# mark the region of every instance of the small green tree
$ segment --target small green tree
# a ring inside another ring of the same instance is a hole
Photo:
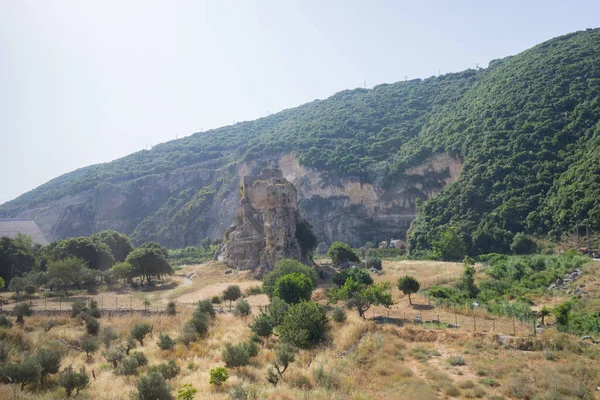
[[[336,288],[331,288],[326,294],[330,302],[335,303],[342,300],[346,301],[348,306],[356,308],[360,316],[364,318],[367,310],[373,305],[382,305],[388,308],[393,304],[389,282],[370,285],[366,285],[356,281],[352,278],[348,278],[342,287]]]
[[[261,314],[255,319],[251,325],[251,330],[261,337],[268,338],[273,332],[273,328],[274,328],[272,320],[269,316],[265,314]]]
[[[398,289],[402,291],[406,295],[408,295],[409,299],[409,304],[412,305],[411,295],[418,292],[420,288],[420,283],[413,277],[408,275],[398,279],[398,284],[397,282]]]
[[[211,369],[210,372],[210,377],[209,384],[214,385],[218,388],[220,388],[222,384],[226,382],[229,376],[228,371],[228,369],[223,367],[216,367],[215,369]]]
[[[569,304],[564,303],[557,305],[554,309],[554,313],[557,323],[562,327],[567,326],[569,321],[569,315],[571,308]]]
[[[113,327],[104,327],[101,334],[100,339],[104,344],[106,348],[109,348],[112,341],[116,340],[119,337]]]
[[[315,302],[300,302],[302,303],[290,306],[288,311],[282,323],[278,328],[281,340],[300,348],[308,348],[317,343],[325,339],[327,327],[327,316],[323,307]]]
[[[238,299],[242,296],[242,293],[240,287],[236,285],[231,285],[227,287],[223,293],[223,299],[225,300],[229,300],[230,304],[230,310],[231,312],[232,302],[237,300]]]
[[[545,324],[544,320],[546,319],[544,318],[550,315],[552,310],[548,307],[545,304],[539,311],[539,315],[541,318],[541,325],[544,326]]]
[[[196,328],[193,322],[192,321],[188,321],[183,327],[180,334],[178,338],[178,341],[182,342],[185,346],[187,346],[196,339],[196,335],[197,333]]]
[[[82,318],[85,322],[86,330],[89,335],[94,335],[94,336],[98,334],[100,329],[100,323],[97,319],[92,316],[88,314],[81,314]]]
[[[299,273],[292,273],[283,276],[277,280],[274,287],[273,296],[282,298],[287,304],[295,304],[304,301],[310,300],[314,287],[312,282],[306,275]]]
[[[268,315],[273,322],[273,326],[277,326],[282,323],[284,318],[287,313],[289,306],[285,301],[277,297],[273,297],[269,306],[268,311]]]
[[[175,316],[177,313],[176,307],[176,303],[173,301],[169,301],[171,302],[168,302],[166,310],[168,316]]]
[[[16,317],[16,323],[22,326],[24,323],[24,317],[26,316],[30,316],[32,315],[32,311],[30,305],[27,303],[18,303],[13,309],[13,313]]]
[[[12,327],[12,323],[9,318],[5,315],[4,314],[0,314],[0,328],[10,328]]]
[[[241,298],[236,301],[236,304],[234,310],[234,315],[239,316],[245,318],[251,314],[251,307],[249,303],[242,298]]]
[[[353,267],[348,269],[334,275],[332,279],[333,283],[339,286],[343,286],[347,279],[351,278],[355,281],[367,285],[373,284],[374,282],[368,270],[363,268]]]
[[[5,283],[4,279],[0,276],[0,290],[5,288]]]
[[[56,373],[59,371],[62,355],[60,351],[52,349],[45,347],[41,347],[38,351],[36,355],[36,360],[41,368],[40,381],[42,385],[47,375]]]
[[[159,372],[166,380],[170,380],[176,377],[181,372],[181,368],[176,364],[174,360],[169,360],[168,364],[162,363],[156,366],[152,366],[148,369],[148,373],[153,372]]]
[[[169,389],[164,378],[160,372],[152,372],[145,376],[141,377],[136,384],[138,392],[137,397],[138,400],[172,400],[173,398],[170,393]]]
[[[440,234],[439,240],[433,240],[432,245],[433,253],[436,258],[446,261],[457,261],[464,257],[466,253],[466,246],[463,238],[456,228],[449,226]]]
[[[24,290],[26,285],[27,285],[26,281],[23,278],[19,277],[15,277],[10,280],[9,285],[8,287],[10,291],[14,291],[18,297],[20,294],[20,292]]]
[[[237,345],[233,345],[227,342],[225,348],[222,353],[222,359],[225,364],[227,368],[233,368],[248,365],[250,356],[249,350],[244,343]]]
[[[510,248],[512,252],[518,255],[529,254],[535,253],[537,250],[537,245],[535,241],[529,236],[522,233],[517,233],[514,237]]]
[[[295,361],[295,356],[297,352],[297,348],[290,344],[285,342],[280,342],[277,346],[275,352],[276,357],[274,362],[274,366],[278,373],[280,377],[283,377],[284,372],[285,372],[291,363]]]
[[[139,323],[141,324],[136,324],[132,327],[131,332],[131,337],[138,341],[139,342],[142,347],[143,345],[143,340],[147,334],[151,334],[153,329],[152,326],[146,323]]]
[[[331,258],[334,265],[340,265],[343,263],[348,261],[353,262],[359,262],[360,260],[358,256],[354,252],[348,245],[342,242],[334,242],[330,247],[327,254]]]
[[[82,367],[79,372],[75,372],[70,364],[67,368],[63,369],[60,374],[58,383],[65,389],[67,397],[70,397],[73,391],[76,391],[75,395],[77,396],[79,392],[87,387],[89,383],[89,377],[86,373],[85,367]]]
[[[213,318],[217,317],[216,316],[216,312],[211,302],[207,299],[203,300],[200,300],[197,305],[197,309],[209,315]]]
[[[345,321],[347,317],[346,313],[344,309],[340,307],[336,307],[331,311],[332,319],[335,321],[340,323]]]
[[[133,272],[133,267],[131,264],[124,262],[117,262],[110,270],[111,274],[117,279],[123,281],[124,283],[131,282],[134,276]]]
[[[463,261],[463,273],[460,279],[457,283],[456,287],[460,290],[465,292],[470,298],[476,298],[479,292],[479,290],[475,283],[474,276],[476,272],[474,267],[475,261],[470,257],[466,256]]]
[[[204,335],[208,331],[209,321],[210,316],[206,313],[197,308],[196,308],[193,313],[190,321],[194,328],[196,332],[200,335]]]
[[[163,350],[169,350],[173,348],[175,344],[175,343],[168,334],[164,334],[162,332],[159,336],[157,343],[160,349]]]
[[[87,337],[83,339],[81,343],[81,347],[82,351],[86,353],[86,357],[87,361],[91,361],[90,360],[91,355],[95,353],[99,350],[100,346],[100,343],[96,340],[91,337]]]
[[[125,356],[125,352],[119,347],[112,347],[102,353],[102,354],[109,363],[111,363],[114,369],[117,369],[118,365],[118,363],[122,361],[123,360]]]
[[[177,399],[180,400],[193,400],[197,391],[192,385],[193,384],[184,384],[182,388],[178,392]]]
[[[41,378],[42,368],[35,357],[29,357],[20,363],[12,363],[0,365],[0,381],[5,384],[16,383],[20,383],[22,391],[29,384],[33,384],[40,381]]]
[[[295,273],[302,274],[308,277],[312,283],[312,289],[316,288],[318,277],[317,271],[312,267],[305,265],[294,259],[282,259],[277,261],[273,271],[263,276],[263,292],[272,298],[276,282],[282,277],[286,275]]]

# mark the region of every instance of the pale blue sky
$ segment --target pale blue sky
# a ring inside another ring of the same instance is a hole
[[[137,1],[53,1],[0,0],[0,204],[57,176],[83,166],[110,161],[150,145],[240,121],[257,118],[319,98],[325,98],[340,90],[402,80],[459,71],[519,52],[545,40],[577,30],[599,26],[600,2],[596,1],[330,1]]]

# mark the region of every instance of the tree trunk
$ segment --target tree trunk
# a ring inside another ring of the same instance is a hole
[[[412,305],[411,294],[410,293],[408,294],[409,298],[409,304]]]

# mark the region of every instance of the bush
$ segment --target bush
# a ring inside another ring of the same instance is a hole
[[[209,321],[209,315],[196,308],[193,313],[190,322],[193,326],[195,331],[200,335],[204,334],[208,331]]]
[[[155,366],[151,366],[148,370],[149,373],[154,372],[158,372],[167,380],[173,379],[181,372],[181,368],[176,364],[174,360],[169,360],[168,364],[162,363]]]
[[[243,343],[235,346],[230,343],[227,343],[222,353],[222,359],[225,364],[228,368],[238,367],[248,365],[250,355],[247,346]]]
[[[40,383],[42,383],[47,375],[56,373],[59,371],[62,354],[58,350],[42,347],[44,348],[39,349],[36,355],[36,362],[40,365],[41,369]]]
[[[123,359],[117,371],[118,375],[130,376],[137,375],[139,371],[138,372],[139,364],[137,358],[133,356],[130,356]]]
[[[96,300],[90,300],[90,304],[89,313],[90,315],[96,318],[100,318],[101,316],[101,312],[98,306],[98,304]]]
[[[382,260],[378,258],[372,257],[370,257],[365,259],[365,264],[368,269],[369,269],[373,268],[379,271],[383,270],[382,269]]]
[[[306,275],[298,273],[292,273],[283,276],[277,280],[274,287],[273,296],[281,298],[288,304],[295,304],[304,301],[310,300],[314,287],[312,282]]]
[[[92,316],[88,314],[82,314],[85,322],[86,330],[89,335],[97,335],[100,329],[100,323],[97,319]]]
[[[20,363],[11,363],[0,366],[0,381],[6,384],[15,383],[21,383],[21,390],[24,390],[25,386],[40,381],[42,372],[42,368],[35,358],[29,357]]]
[[[17,316],[16,321],[19,325],[23,325],[24,323],[24,317],[26,316],[30,316],[32,315],[32,311],[30,305],[27,303],[18,303],[13,309],[13,315]]]
[[[138,364],[140,367],[145,366],[148,364],[148,360],[144,353],[140,352],[134,352],[132,355],[133,359],[134,357],[138,363]]]
[[[101,336],[100,334],[100,339],[104,344],[106,348],[110,347],[111,342],[117,339],[118,337],[117,333],[115,331],[112,327],[105,327],[102,331]]]
[[[145,323],[140,323],[142,324],[136,324],[132,327],[131,332],[131,337],[139,341],[140,345],[143,346],[143,339],[144,339],[146,335],[152,332],[152,328],[149,324]]]
[[[233,313],[237,316],[241,316],[245,318],[246,317],[251,314],[251,308],[250,304],[246,301],[241,298],[236,301],[236,304]]]
[[[216,313],[214,308],[212,304],[209,300],[202,300],[198,302],[197,307],[196,309],[209,315],[213,318],[217,317],[216,316]]]
[[[177,313],[176,307],[176,303],[174,301],[170,301],[167,305],[166,310],[167,315],[171,316],[175,316]]]
[[[86,304],[84,301],[79,300],[72,303],[71,308],[71,318],[75,318],[79,317],[79,315],[88,311]]]
[[[328,251],[327,255],[331,258],[334,265],[340,265],[348,261],[353,262],[360,262],[359,258],[354,252],[347,244],[340,242],[333,242]]]
[[[193,388],[192,384],[184,384],[182,388],[178,392],[177,399],[180,400],[193,400],[197,391],[197,389]]]
[[[353,267],[348,269],[334,275],[332,281],[338,286],[343,286],[348,279],[352,278],[356,282],[366,285],[370,285],[374,283],[374,282],[368,270],[363,268]]]
[[[245,347],[250,357],[255,357],[258,355],[259,351],[259,349],[255,341],[253,340],[249,340],[246,344],[245,342]]]
[[[513,253],[519,255],[528,254],[532,254],[537,252],[537,245],[533,239],[529,236],[522,233],[517,233],[514,237],[510,248]]]
[[[466,361],[465,358],[459,355],[454,355],[456,356],[450,356],[447,360],[448,363],[452,366],[461,366],[466,365]]]
[[[81,345],[81,349],[86,353],[86,357],[89,362],[90,356],[90,355],[98,351],[100,346],[99,342],[90,337],[87,337],[82,340]]]
[[[303,302],[296,305],[290,306],[289,310],[285,317],[279,329],[281,339],[299,348],[308,348],[317,343],[325,339],[327,323],[327,316],[325,311],[322,306],[315,302]]]
[[[138,392],[137,397],[138,400],[171,400],[173,399],[167,386],[164,378],[160,372],[152,372],[145,376],[140,378],[137,383],[137,388]]]
[[[295,361],[295,356],[297,352],[297,348],[290,344],[283,342],[279,342],[275,351],[275,357],[274,366],[278,373],[280,377],[283,377],[283,374],[287,369],[291,363]]]
[[[332,311],[331,313],[333,320],[340,323],[345,321],[347,317],[346,313],[344,309],[340,307],[335,307]]]
[[[221,298],[218,296],[216,295],[211,298],[211,303],[214,304],[221,304]]]
[[[67,397],[70,397],[74,389],[76,391],[75,395],[77,396],[81,390],[85,389],[89,383],[89,378],[86,372],[85,367],[82,367],[79,372],[75,372],[72,367],[72,365],[70,365],[62,371],[59,376],[58,384],[65,389]]]
[[[187,346],[196,339],[196,334],[197,334],[195,325],[192,321],[188,321],[184,326],[178,338],[178,340],[184,344],[186,346]]]
[[[271,319],[274,326],[278,326],[283,322],[284,318],[287,313],[289,306],[285,301],[277,297],[273,297],[270,305],[268,309],[268,315]]]
[[[163,350],[169,350],[173,348],[175,344],[175,343],[168,334],[160,334],[157,343],[160,349]]]
[[[268,337],[272,334],[273,330],[273,323],[271,319],[268,315],[260,314],[254,321],[251,325],[251,328],[253,332],[262,337]]]
[[[9,318],[5,315],[4,314],[0,314],[0,328],[10,328],[12,327],[12,323]]]
[[[227,368],[222,367],[218,367],[210,370],[210,378],[209,383],[216,386],[220,388],[221,385],[227,381],[228,377],[229,377]]]
[[[313,289],[316,287],[318,280],[318,275],[315,269],[292,259],[282,259],[277,262],[273,271],[263,276],[263,292],[271,298],[275,289],[276,282],[285,275],[296,273],[303,274],[311,280]]]

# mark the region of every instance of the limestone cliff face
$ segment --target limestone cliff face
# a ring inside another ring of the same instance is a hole
[[[34,204],[16,216],[34,219],[49,240],[90,234],[105,229],[113,229],[131,236],[136,245],[151,240],[171,248],[196,245],[205,237],[222,237],[231,225],[239,202],[240,180],[247,175],[258,175],[263,168],[279,168],[284,178],[295,186],[299,212],[311,223],[319,242],[331,243],[337,239],[358,247],[368,241],[375,243],[393,238],[404,239],[407,230],[416,213],[415,200],[431,198],[444,187],[457,179],[461,171],[461,161],[449,156],[438,154],[407,170],[401,180],[387,184],[367,183],[355,177],[340,177],[327,171],[303,167],[294,153],[284,153],[227,166],[206,167],[192,166],[135,180],[102,184],[94,190],[89,190],[55,200]]]
[[[302,241],[298,234],[300,226],[307,226],[298,210],[297,201],[297,192],[295,186],[283,177],[281,171],[277,169],[263,169],[259,176],[247,175],[241,178],[239,188],[239,202],[232,225],[225,234],[225,239],[217,257],[221,261],[227,263],[230,267],[244,270],[249,269],[256,269],[261,273],[270,270],[278,259],[285,258],[292,258],[308,264],[315,245],[304,246]]]

